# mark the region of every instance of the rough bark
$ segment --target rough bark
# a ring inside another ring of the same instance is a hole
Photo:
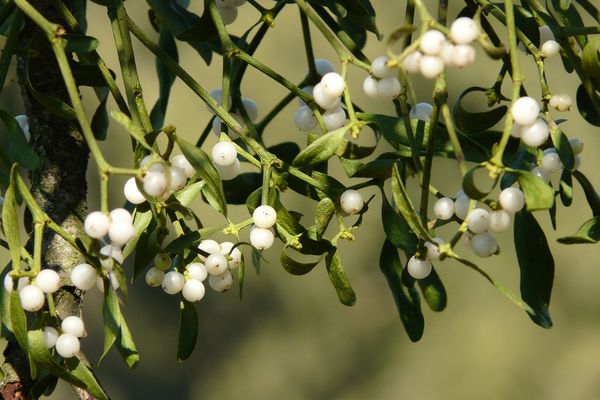
[[[79,236],[83,234],[82,222],[87,212],[86,196],[87,190],[86,175],[89,153],[87,145],[76,121],[67,121],[50,113],[30,95],[24,83],[26,61],[21,54],[18,59],[18,71],[24,104],[29,121],[32,144],[41,161],[41,167],[30,175],[31,189],[36,200],[51,218],[73,236]],[[39,91],[69,103],[68,96],[62,77],[47,39],[41,30],[28,20],[20,38],[20,44],[30,43],[29,76],[32,85]],[[5,360],[2,366],[5,376],[0,383],[0,392],[4,399],[27,399],[32,384],[26,358],[19,346],[15,343],[8,343],[4,353]],[[81,255],[61,238],[47,230],[43,244],[43,267],[53,269],[60,273],[62,285],[70,285],[70,270],[76,265],[84,260]],[[62,318],[70,315],[80,315],[81,309],[82,293],[71,286],[64,286],[55,296],[57,314]],[[29,0],[30,3],[52,22],[62,23],[52,5],[52,0]],[[77,395],[82,398],[91,398],[87,392],[83,391]]]

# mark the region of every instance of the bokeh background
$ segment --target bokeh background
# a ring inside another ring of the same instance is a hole
[[[96,371],[112,399],[399,399],[596,399],[600,399],[600,247],[592,245],[564,246],[554,239],[574,232],[592,214],[577,184],[572,208],[558,208],[558,232],[552,231],[547,212],[535,213],[548,235],[557,266],[551,309],[555,325],[550,331],[540,328],[478,274],[450,260],[436,265],[449,294],[448,308],[442,313],[433,313],[423,305],[427,328],[420,343],[411,343],[404,332],[390,292],[377,264],[383,236],[378,209],[381,200],[377,197],[354,241],[341,244],[346,271],[359,298],[354,307],[340,305],[322,264],[305,277],[288,275],[278,263],[280,245],[268,250],[259,276],[248,266],[243,300],[239,299],[237,288],[223,295],[207,289],[207,296],[198,306],[200,330],[196,351],[186,363],[177,363],[178,299],[146,286],[142,279],[134,283],[124,312],[140,352],[140,364],[130,372],[114,349]],[[255,56],[296,83],[307,73],[297,7],[290,5],[282,13]],[[177,126],[178,133],[193,141],[212,116],[186,86],[176,80],[167,113],[167,122]],[[600,188],[597,154],[600,147],[600,131],[584,122],[575,110],[555,116],[569,118],[562,126],[568,135],[580,137],[585,143],[581,170]],[[518,293],[518,271],[511,233],[499,234],[502,255],[480,261],[486,271]],[[452,99],[469,85],[491,86],[500,65],[487,59],[479,47],[477,63],[467,70],[450,72],[450,92]],[[255,99],[263,115],[286,93],[282,88],[250,68],[242,87],[243,95]],[[179,44],[180,62],[207,90],[220,86],[221,63],[218,56],[208,67],[187,44]],[[87,296],[84,318],[90,333],[82,345],[91,360],[97,360],[102,350],[101,295],[93,290]],[[99,52],[115,72],[119,66],[107,17],[102,7],[89,3],[89,34],[100,39]],[[292,118],[296,101],[277,118],[265,134],[268,145],[287,139],[305,144],[305,135],[296,130]],[[157,98],[154,58],[133,39],[145,97],[150,107]],[[114,126],[102,146],[112,164],[127,166],[132,165],[127,135]],[[402,23],[405,1],[373,1],[380,30],[384,35]],[[454,160],[435,160],[433,184],[451,195],[459,189],[460,177]],[[360,87],[366,73],[351,67],[349,85],[357,102],[366,110],[392,114],[391,104],[365,98]],[[577,78],[564,72],[559,59],[548,60],[551,91],[575,96]],[[147,4],[141,0],[125,3],[132,17],[156,40],[156,35],[147,22]],[[238,35],[259,18],[258,13],[248,4],[240,8],[240,18],[228,29]],[[533,61],[521,56],[528,92],[540,95]],[[311,217],[314,205],[292,194],[284,195],[289,207]],[[336,56],[314,28],[315,55],[335,62]],[[225,222],[199,201],[194,206],[206,225],[219,225]],[[110,208],[123,205],[122,180],[111,180]],[[431,101],[432,82],[414,77],[419,101]],[[90,161],[90,209],[99,208],[96,170]],[[20,112],[17,84],[8,87],[3,107]],[[365,52],[371,59],[384,53],[384,44],[370,34]],[[75,397],[71,389],[61,383],[51,399],[67,399]],[[232,208],[231,218],[237,222],[248,217],[244,207]],[[97,107],[92,92],[84,89],[90,114]],[[192,9],[201,13],[202,1],[192,1]],[[451,19],[458,13],[458,2],[452,2]],[[206,145],[208,149],[218,139],[211,135]],[[476,110],[482,103],[475,98],[470,105]],[[441,229],[441,236],[448,238],[453,232]],[[5,261],[9,254],[2,249],[0,256]],[[344,175],[338,168],[338,177],[345,183]],[[365,197],[376,192],[365,189]]]

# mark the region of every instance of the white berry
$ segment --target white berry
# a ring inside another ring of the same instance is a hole
[[[231,258],[228,262],[229,269],[231,270],[236,269],[240,267],[242,263],[242,255],[241,250],[237,247],[233,249],[234,243],[230,242],[223,242],[220,244],[221,250],[221,254]]]
[[[340,205],[343,212],[349,215],[357,214],[361,211],[364,206],[364,201],[361,193],[352,189],[350,189],[343,192],[340,198]]]
[[[581,154],[584,148],[584,143],[579,139],[575,137],[569,139],[569,143],[573,153],[575,155]]]
[[[162,287],[165,292],[172,295],[179,293],[182,289],[184,285],[185,280],[183,275],[177,271],[170,271],[164,275],[162,283]]]
[[[185,156],[181,154],[173,157],[170,161],[172,166],[177,167],[181,169],[185,172],[187,178],[192,178],[196,171],[194,168],[185,157]]]
[[[27,311],[34,312],[40,310],[44,306],[45,298],[44,294],[40,288],[34,285],[29,284],[21,289],[20,288],[19,295],[21,303],[23,309]]]
[[[540,109],[538,102],[534,99],[530,97],[526,96],[520,98],[515,101],[511,107],[511,113],[514,120],[517,124],[523,125],[527,126],[533,124],[538,118],[539,113]]]
[[[378,81],[373,77],[369,75],[370,76],[367,76],[363,82],[363,90],[368,97],[373,98],[377,98],[379,97],[378,86]]]
[[[549,101],[549,105],[554,108],[558,111],[562,112],[570,110],[570,108],[572,105],[572,100],[570,96],[566,94],[556,94],[551,97]]]
[[[422,57],[422,53],[416,51],[407,55],[403,60],[402,65],[408,73],[415,74],[420,72],[420,61]]]
[[[409,119],[417,119],[426,122],[430,120],[433,110],[432,104],[426,103],[418,103],[410,110],[409,115]]]
[[[494,235],[488,232],[480,233],[473,236],[470,241],[470,246],[473,252],[477,255],[481,257],[488,257],[492,255],[496,252],[498,248],[496,239]]]
[[[387,63],[391,60],[388,56],[381,56],[374,59],[371,65],[372,72],[375,77],[381,78],[392,77],[398,75],[394,68],[387,67]]]
[[[574,162],[572,170],[574,171],[579,169],[579,168],[581,164],[581,160],[582,160],[580,155],[575,155],[574,158]]]
[[[226,271],[222,274],[218,275],[211,275],[209,278],[209,284],[213,290],[220,292],[224,292],[231,288],[233,283],[233,279],[232,275],[230,271]]]
[[[155,267],[149,268],[145,276],[145,280],[148,285],[152,287],[156,287],[161,286],[162,283],[164,279],[165,273],[161,270]]]
[[[421,52],[427,55],[433,56],[438,55],[441,51],[444,43],[446,39],[444,34],[442,32],[435,30],[429,30],[423,34],[420,40],[420,48]]]
[[[110,244],[102,247],[99,252],[101,256],[101,263],[103,267],[110,270],[112,268],[112,264],[111,259],[113,259],[120,264],[122,264],[124,260],[123,254],[120,247]]]
[[[170,192],[174,192],[184,187],[187,181],[187,177],[184,170],[180,168],[175,166],[170,166],[170,174],[169,185],[168,189]]]
[[[208,272],[204,264],[200,263],[191,263],[186,266],[186,270],[189,277],[192,279],[203,282],[207,277],[208,275]]]
[[[320,76],[323,76],[328,73],[336,71],[334,66],[329,60],[325,59],[315,59],[315,68],[317,72]]]
[[[221,119],[218,117],[214,117],[212,124],[212,128],[213,132],[216,136],[220,136],[223,132]],[[244,127],[245,123],[243,119],[239,114],[235,113],[230,113],[231,117],[241,126]],[[237,139],[239,136],[234,132],[230,129],[228,129],[228,136],[233,140]]]
[[[550,176],[543,168],[539,167],[534,167],[531,171],[532,175],[533,174],[542,180],[546,183],[549,183],[550,181]]]
[[[99,211],[96,211],[89,214],[86,218],[84,224],[84,228],[87,235],[95,239],[99,239],[105,236],[108,232],[110,224],[110,218],[105,214]]]
[[[439,199],[435,202],[433,207],[434,213],[437,218],[441,220],[446,220],[450,219],[454,215],[455,209],[454,201],[448,197],[444,197]]]
[[[224,166],[214,165],[221,179],[225,181],[227,180],[231,180],[238,176],[241,168],[240,161],[236,158],[234,161],[234,163],[228,166]]]
[[[215,241],[210,239],[205,239],[200,242],[198,246],[198,249],[203,251],[209,254],[215,254],[220,253],[221,248],[218,242]],[[207,258],[203,255],[199,255],[199,258],[203,261]]]
[[[468,44],[474,41],[478,37],[479,33],[479,28],[473,19],[466,17],[460,17],[453,22],[450,29],[450,34],[454,42],[458,44]]]
[[[452,65],[460,68],[464,68],[469,66],[473,64],[475,60],[476,56],[476,52],[474,47],[468,44],[459,44],[454,46],[452,50]]]
[[[275,223],[277,218],[277,214],[274,208],[268,205],[261,205],[255,209],[252,215],[254,225],[255,225],[261,228],[268,228],[272,227]]]
[[[135,234],[134,226],[130,223],[118,221],[110,224],[109,230],[109,237],[112,243],[117,246],[124,246]]]
[[[428,79],[434,79],[442,73],[444,69],[444,61],[440,57],[428,55],[423,55],[419,61],[419,65],[420,71],[423,76]]]
[[[218,275],[224,273],[228,268],[228,262],[224,255],[219,253],[215,253],[208,256],[205,261],[204,264],[209,274],[214,275]]]
[[[133,220],[132,216],[129,211],[123,208],[117,208],[112,210],[109,214],[110,220],[111,218],[111,223],[118,222],[123,222],[127,223],[132,224]]]
[[[489,226],[490,220],[490,215],[488,211],[484,209],[480,208],[475,208],[469,212],[466,218],[467,226],[470,231],[474,233],[481,233],[487,230]]]
[[[272,229],[256,227],[255,226],[251,228],[249,239],[251,244],[255,249],[260,250],[264,250],[269,248],[273,245],[274,241],[274,233]]]
[[[233,164],[237,158],[237,151],[235,147],[231,142],[224,141],[216,143],[214,146],[211,153],[212,157],[214,163],[220,166],[229,166]]]
[[[379,97],[388,100],[392,100],[396,98],[400,95],[402,89],[400,82],[397,77],[388,77],[380,79],[377,83],[377,92]]]
[[[57,291],[60,287],[60,278],[57,272],[53,270],[49,269],[42,269],[37,275],[34,282],[36,286],[40,288],[44,293],[53,293]]]
[[[86,291],[92,288],[96,282],[98,275],[96,269],[91,265],[86,263],[82,263],[74,267],[71,273],[70,278],[73,285],[79,289]]]
[[[297,109],[294,115],[294,122],[297,128],[302,131],[309,131],[313,130],[318,126],[318,122],[312,110],[308,106],[304,105]]]
[[[237,7],[233,6],[228,6],[230,7],[218,7],[218,10],[224,25],[228,25],[236,21],[238,15],[238,11]]]
[[[77,337],[81,337],[84,335],[85,329],[82,319],[76,316],[68,316],[62,321],[61,326],[61,330],[65,333],[71,334]]]
[[[343,108],[339,107],[336,109],[324,112],[322,115],[325,127],[328,132],[343,127],[346,121],[346,114]]]
[[[166,253],[159,253],[155,255],[153,262],[155,267],[160,270],[165,271],[169,269],[172,261],[170,256]]]
[[[454,206],[455,213],[457,217],[464,220],[467,216],[470,200],[468,196],[461,189],[456,195]]]
[[[325,94],[330,97],[337,97],[342,95],[346,85],[344,78],[339,74],[335,72],[329,72],[323,76],[320,83],[322,84]]]
[[[46,347],[49,349],[55,346],[58,336],[58,332],[55,328],[47,326],[48,327],[44,327],[43,336]]]
[[[55,345],[56,351],[61,357],[66,358],[70,358],[74,356],[79,352],[80,348],[80,343],[78,338],[74,335],[67,333],[62,333],[57,339]]]
[[[182,294],[185,299],[190,302],[195,302],[199,301],[204,297],[205,293],[205,288],[202,282],[195,279],[191,279],[186,281],[184,285],[182,290]]]
[[[494,232],[502,232],[507,230],[510,226],[511,221],[510,214],[506,211],[502,209],[498,210],[490,211],[490,216],[489,229]]]
[[[409,260],[407,264],[407,268],[408,272],[413,278],[418,279],[424,279],[430,274],[432,270],[432,266],[430,261],[426,260],[421,260],[415,257],[417,256],[412,256]]]
[[[549,40],[545,42],[544,42],[542,46],[541,47],[541,53],[543,57],[551,57],[557,55],[560,51],[560,47],[559,43],[554,40]]]
[[[222,89],[219,88],[211,90],[210,95],[219,105],[222,105]],[[232,100],[231,96],[229,96],[228,101],[228,110],[230,110],[232,105]],[[211,112],[213,111],[207,106],[207,109]]]
[[[555,148],[550,148],[545,150],[541,162],[541,166],[546,172],[551,173],[559,172],[562,168],[562,163],[560,157],[557,152]]]
[[[133,177],[126,181],[124,188],[124,193],[126,200],[135,205],[143,203],[147,200],[137,186],[136,179]]]
[[[453,56],[455,46],[450,42],[449,41],[445,41],[443,45],[442,49],[439,55],[438,56],[442,59],[444,63],[446,68],[454,66],[454,54]]]
[[[523,126],[521,130],[521,140],[524,144],[528,146],[535,147],[539,146],[546,142],[549,136],[549,129],[548,125],[545,121],[541,119],[537,119],[533,124],[527,126]]]
[[[427,258],[431,261],[439,261],[440,257],[440,250],[438,246],[446,243],[445,242],[444,240],[436,237],[437,238],[433,238],[433,243],[429,242],[425,242],[425,246],[427,247]]]
[[[523,192],[519,188],[510,187],[502,190],[499,196],[499,202],[502,209],[510,213],[515,213],[519,211],[524,207],[525,203]]]
[[[511,129],[510,136],[516,138],[521,138],[522,134],[523,126],[519,124],[515,123],[514,123]]]
[[[255,121],[258,117],[258,108],[257,103],[253,100],[249,98],[244,98],[241,100],[244,108],[248,116],[251,121]]]
[[[155,197],[160,197],[167,191],[169,183],[165,173],[157,171],[148,171],[143,179],[143,188],[146,193],[150,196]]]
[[[318,83],[313,89],[313,96],[316,103],[322,108],[326,110],[331,110],[337,108],[341,103],[341,98],[338,96],[332,96],[327,93],[322,83]]]

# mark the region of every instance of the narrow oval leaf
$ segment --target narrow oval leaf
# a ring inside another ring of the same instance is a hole
[[[29,143],[23,131],[12,115],[3,110],[0,110],[0,117],[7,129],[9,143],[8,154],[12,162],[17,162],[22,166],[30,170],[36,169],[39,165],[39,158]]]
[[[182,299],[179,306],[180,310],[180,319],[178,341],[177,358],[178,362],[182,362],[191,356],[196,345],[198,333],[198,318],[197,311],[194,304]]]
[[[302,167],[311,166],[322,163],[326,161],[335,154],[336,151],[342,142],[345,134],[349,128],[349,125],[324,134],[314,141],[296,156],[293,161],[294,166]]]
[[[349,282],[344,270],[337,248],[333,248],[326,256],[326,266],[329,277],[337,293],[338,299],[343,305],[350,306],[354,305],[356,301],[356,295]]]
[[[512,169],[507,168],[506,171],[517,176],[518,182],[524,194],[527,210],[531,211],[547,209],[551,208],[554,202],[554,191],[551,186],[546,183],[540,178],[528,171]]]
[[[600,197],[595,190],[591,183],[584,174],[579,171],[573,171],[573,175],[577,180],[580,184],[583,190],[587,201],[591,209],[594,216],[600,216]]]
[[[29,60],[26,65],[25,84],[27,89],[34,98],[46,109],[51,113],[64,119],[71,120],[76,119],[76,114],[74,108],[70,105],[59,99],[50,95],[41,92],[34,88],[30,81],[28,72]]]
[[[487,192],[478,189],[475,183],[475,174],[477,170],[485,168],[483,165],[479,165],[469,170],[464,176],[462,185],[464,192],[472,199],[478,200],[482,199],[488,195],[493,189],[497,183],[498,179],[497,179]]]
[[[118,110],[114,110],[110,112],[110,116],[117,122],[127,130],[128,132],[141,146],[150,151],[152,151],[152,147],[148,144],[145,138],[144,133],[141,128],[136,126],[131,119],[127,115],[122,112]]]
[[[335,206],[332,200],[328,197],[323,199],[317,204],[315,216],[315,226],[316,238],[317,240],[321,239],[330,221],[334,214],[335,210]]]
[[[24,309],[22,308],[19,295],[19,291],[15,288],[10,295],[10,320],[13,333],[19,345],[26,354],[29,346],[28,344],[27,325],[27,320]]]
[[[399,258],[397,250],[391,242],[385,240],[381,252],[379,261],[381,270],[386,278],[391,291],[403,325],[411,341],[416,342],[420,340],[423,334],[424,328],[424,318],[421,311],[419,292],[413,287],[408,287],[403,284],[402,279],[403,266]]]
[[[285,249],[281,252],[280,261],[284,269],[289,273],[295,275],[303,275],[308,273],[313,270],[315,266],[319,264],[322,258],[320,258],[314,262],[305,263],[295,260],[288,255]]]
[[[122,315],[116,293],[110,287],[110,285],[104,285],[109,288],[105,290],[103,314],[104,318],[104,327],[105,337],[105,342],[104,355],[114,342],[123,359],[129,368],[134,368],[139,360],[139,355],[128,327]]]
[[[251,193],[262,185],[262,174],[255,172],[248,172],[240,174],[233,179],[223,182],[223,186],[226,200],[228,204],[245,204],[246,200]]]
[[[487,111],[477,112],[471,112],[466,110],[463,105],[464,98],[470,93],[482,93],[487,95],[488,89],[481,87],[470,87],[463,91],[458,98],[453,108],[453,115],[457,128],[462,132],[466,134],[482,132],[491,128],[503,119],[508,109],[508,106],[500,106]],[[479,103],[487,104],[487,99],[484,101],[480,101]]]
[[[445,309],[447,302],[447,296],[445,288],[440,278],[434,268],[426,278],[418,280],[417,282],[421,290],[423,296],[426,302],[432,311],[440,312]]]
[[[542,229],[532,214],[526,211],[521,211],[515,214],[514,229],[514,242],[521,273],[520,286],[522,299],[533,309],[534,313],[529,316],[535,323],[545,328],[551,328],[552,322],[548,308],[553,284],[555,266],[553,257]]]
[[[176,139],[177,143],[185,157],[196,170],[198,174],[206,183],[206,185],[202,190],[205,196],[209,194],[210,198],[214,200],[221,212],[225,215],[227,214],[227,206],[222,183],[217,171],[211,161],[209,156],[199,148],[177,136]]]
[[[579,112],[586,121],[592,125],[596,126],[600,126],[600,113],[596,109],[590,97],[583,86],[584,85],[580,85],[577,91],[576,97],[576,101]],[[600,97],[596,95],[596,102],[600,104]]]
[[[394,172],[392,176],[392,192],[394,201],[396,206],[414,233],[422,239],[429,241],[433,241],[428,232],[422,225],[419,217],[407,193],[401,178],[400,177],[400,173],[398,167],[398,163],[394,167]]]
[[[418,242],[417,236],[411,231],[410,227],[404,218],[394,210],[388,201],[384,193],[382,191],[382,206],[381,213],[382,222],[387,239],[391,243],[396,247],[410,254],[415,253]]]
[[[142,234],[147,228],[152,220],[153,216],[152,210],[147,206],[138,206],[134,216],[134,235],[124,248],[123,253],[124,258],[128,257],[136,248],[139,240]]]
[[[5,194],[4,203],[2,207],[2,223],[5,235],[9,248],[13,267],[18,271],[20,268],[20,257],[21,251],[19,222],[19,218],[17,214],[17,209],[15,193],[15,183],[13,178]],[[11,176],[16,173],[14,166]]]
[[[565,244],[576,244],[593,243],[597,243],[600,239],[600,216],[596,216],[589,220],[584,223],[578,230],[575,234],[570,236],[559,238],[558,242]]]

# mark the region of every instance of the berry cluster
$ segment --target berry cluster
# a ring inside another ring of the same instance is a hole
[[[41,310],[45,304],[46,294],[52,294],[59,290],[60,286],[60,277],[56,271],[49,269],[43,269],[31,280],[27,277],[19,277],[17,284],[17,288],[22,307],[25,311],[34,312]],[[13,278],[10,274],[5,276],[4,281],[4,288],[7,293],[11,293],[14,285]]]
[[[85,327],[82,319],[76,316],[69,316],[62,320],[60,327],[60,332],[55,328],[50,326],[46,326],[43,331],[44,340],[47,347],[49,349],[55,348],[56,352],[63,358],[70,358],[75,356],[80,350],[80,343],[79,339],[83,337],[85,333]]]

